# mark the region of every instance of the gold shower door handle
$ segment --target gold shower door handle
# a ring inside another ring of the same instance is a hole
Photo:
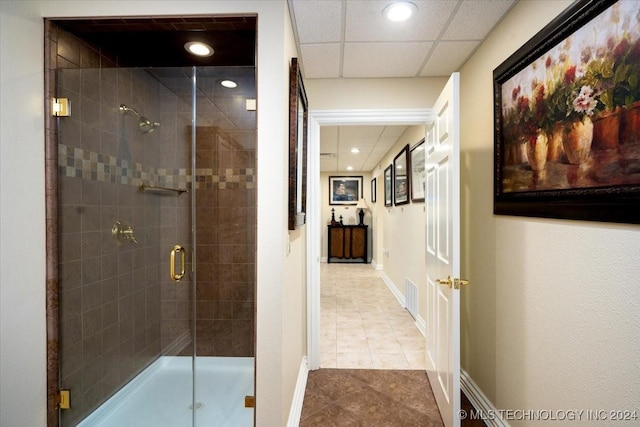
[[[184,277],[185,273],[185,252],[184,248],[180,245],[175,245],[171,252],[170,257],[170,276],[173,281],[178,282]],[[180,260],[181,266],[180,273],[176,274],[176,254],[178,253],[180,254],[181,262]]]

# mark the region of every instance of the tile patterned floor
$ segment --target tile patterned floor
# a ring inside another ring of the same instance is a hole
[[[425,369],[424,337],[415,326],[413,318],[399,303],[382,279],[380,272],[374,269],[368,264],[330,264],[322,263],[321,271],[321,368],[362,369]]]
[[[424,338],[417,329],[411,316],[398,302],[381,278],[380,273],[367,264],[321,264],[321,369],[309,373],[299,427],[333,426],[376,427],[426,427],[443,425],[424,367]],[[463,427],[486,427],[482,421],[462,420]],[[462,408],[468,411],[473,407],[462,393]]]
[[[441,418],[424,371],[407,370],[333,369],[321,369],[309,373],[301,418],[300,427],[357,426],[365,427],[377,426],[419,427],[443,426]]]

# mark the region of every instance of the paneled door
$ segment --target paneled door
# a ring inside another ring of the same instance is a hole
[[[434,106],[435,121],[427,126],[426,139],[426,233],[427,303],[426,370],[445,426],[459,426],[460,395],[459,290],[460,284],[467,282],[459,279],[460,270],[459,183],[459,73],[453,73]]]

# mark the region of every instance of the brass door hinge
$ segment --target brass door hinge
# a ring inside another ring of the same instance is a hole
[[[60,390],[57,396],[56,397],[56,404],[59,409],[70,409],[70,390],[64,389]]]
[[[255,406],[255,397],[253,396],[245,396],[245,408],[254,408]]]

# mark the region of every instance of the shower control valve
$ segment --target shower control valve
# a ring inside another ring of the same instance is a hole
[[[117,245],[121,245],[125,241],[129,241],[134,243],[138,243],[135,237],[133,228],[128,224],[122,221],[117,220],[112,228],[112,236]]]

